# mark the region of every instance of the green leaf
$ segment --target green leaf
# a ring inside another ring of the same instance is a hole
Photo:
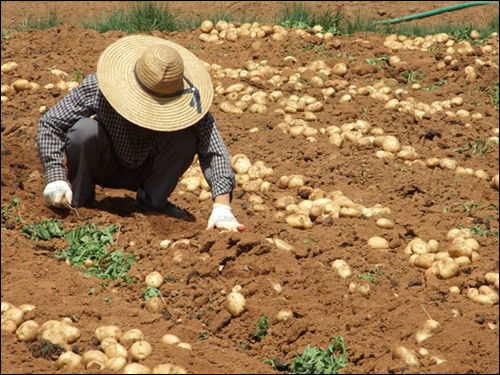
[[[145,300],[146,301],[153,297],[163,297],[162,293],[158,289],[151,287],[147,287],[142,293],[143,297]]]
[[[10,40],[11,38],[12,37],[8,35],[4,35],[3,38],[7,40]]]

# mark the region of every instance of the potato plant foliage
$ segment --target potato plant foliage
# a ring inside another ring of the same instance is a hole
[[[292,363],[291,369],[291,373],[298,374],[338,374],[342,368],[347,367],[348,358],[345,354],[346,352],[345,343],[343,337],[335,337],[334,335],[332,343],[328,347],[328,349],[318,348],[308,345],[304,350],[302,354],[296,357]],[[340,351],[341,353],[338,358],[334,353]]]

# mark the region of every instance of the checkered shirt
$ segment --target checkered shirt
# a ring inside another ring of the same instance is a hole
[[[125,169],[132,170],[140,166],[145,161],[152,150],[158,135],[162,133],[137,126],[124,118],[113,109],[99,88],[96,73],[86,77],[80,85],[72,90],[39,120],[38,131],[38,149],[41,162],[45,172],[46,184],[59,180],[67,181],[64,163],[65,134],[78,120],[95,115],[95,119],[105,127],[110,138],[116,156],[121,164]],[[209,111],[200,121],[193,125],[198,139],[198,152],[200,165],[204,175],[211,189],[213,198],[219,195],[232,192],[235,186],[235,179],[233,174],[227,149],[217,128],[215,120]]]

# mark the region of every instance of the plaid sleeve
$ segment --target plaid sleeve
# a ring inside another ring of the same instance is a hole
[[[195,125],[194,128],[199,140],[198,150],[199,152],[199,161],[204,175],[212,191],[212,199],[219,195],[232,192],[235,186],[235,178],[231,167],[229,154],[220,134],[217,128],[215,120],[209,111],[206,116]]]
[[[68,129],[72,126],[80,119],[95,114],[94,103],[98,89],[96,74],[92,74],[85,78],[79,87],[73,89],[52,108],[39,120],[38,127],[38,150],[40,159],[45,172],[45,176],[46,184],[55,181],[61,180],[66,181],[66,171],[63,163],[64,159],[65,135]]]

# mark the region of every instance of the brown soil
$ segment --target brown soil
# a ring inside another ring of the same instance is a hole
[[[2,209],[17,196],[22,203],[8,214],[22,218],[21,224],[12,220],[2,232],[1,302],[37,305],[34,318],[38,323],[73,315],[81,332],[77,352],[93,349],[95,328],[116,323],[123,331],[138,327],[153,347],[153,355],[143,362],[147,367],[170,361],[194,373],[267,373],[273,369],[262,361],[276,356],[289,362],[308,345],[326,348],[334,335],[344,337],[350,362],[344,373],[498,373],[498,329],[490,329],[488,323],[498,324],[498,308],[475,304],[465,296],[468,288],[483,286],[485,273],[499,270],[498,245],[489,237],[475,235],[481,246],[479,261],[461,268],[458,276],[448,280],[424,276],[424,272],[410,264],[403,250],[412,238],[437,239],[445,250],[449,245],[446,235],[450,229],[489,221],[490,229],[498,232],[499,195],[486,180],[455,176],[455,171],[404,165],[403,161],[388,162],[375,158],[373,147],[359,148],[346,140],[341,149],[331,145],[326,135],[318,135],[314,144],[301,137],[294,138],[275,127],[284,117],[273,112],[280,105],[270,104],[267,115],[222,113],[217,105],[226,98],[216,96],[211,110],[231,155],[241,153],[274,169],[270,192],[261,196],[271,211],[255,214],[240,186],[236,188],[232,205],[236,217],[248,227],[244,233],[230,234],[205,230],[212,202],[199,202],[195,194],[186,194],[181,183],[172,196],[173,202],[194,214],[197,222],[187,223],[165,217],[133,212],[134,193],[121,190],[97,189],[97,209],[79,209],[79,214],[102,228],[114,224],[122,226],[118,242],[141,260],[129,273],[135,281],[119,289],[112,283],[104,289],[99,279],[86,278],[75,269],[47,255],[66,247],[63,240],[33,243],[22,235],[21,226],[52,218],[61,219],[68,230],[82,224],[73,213],[47,207],[43,201],[44,175],[37,153],[36,134],[40,106],[52,107],[66,92],[41,88],[33,92],[8,93],[9,101],[2,103],[2,160],[1,165]],[[314,126],[318,129],[363,119],[399,138],[402,145],[413,145],[422,159],[452,157],[461,166],[498,174],[498,148],[490,147],[484,156],[453,152],[498,127],[499,115],[483,89],[498,81],[498,68],[478,67],[477,81],[466,83],[463,69],[478,58],[498,64],[498,55],[486,55],[459,56],[458,69],[435,70],[445,48],[439,47],[434,52],[404,51],[397,53],[410,69],[419,73],[422,87],[440,83],[445,76],[448,82],[435,91],[411,91],[414,99],[428,104],[460,96],[465,100],[462,108],[484,116],[469,129],[464,121],[439,114],[423,119],[385,108],[378,99],[357,95],[350,104],[338,104],[342,91],[327,101]],[[58,81],[48,70],[59,68],[73,77],[79,68],[84,76],[94,72],[100,52],[124,33],[110,32],[103,35],[72,26],[62,26],[49,30],[24,32],[2,42],[2,63],[14,60],[20,65],[15,73],[1,76],[2,86],[23,77],[42,86]],[[279,190],[275,182],[283,175],[304,174],[308,185],[328,193],[339,190],[353,201],[370,207],[378,203],[392,211],[387,217],[395,221],[396,227],[389,231],[375,226],[376,218],[341,218],[303,230],[293,229],[281,219],[275,219],[274,199],[289,193],[300,200],[297,190]],[[258,41],[243,40],[233,44],[203,44],[196,29],[184,33],[156,34],[190,48],[201,60],[228,68],[243,68],[246,60],[265,61],[281,70],[288,50],[293,51],[300,67],[315,59],[316,50],[298,50],[308,42],[291,33],[283,42],[267,38]],[[372,70],[365,60],[391,53],[383,46],[384,36],[370,34],[336,38],[340,43],[327,43],[325,52],[342,53],[342,57],[327,60],[328,65],[345,62],[351,72],[343,79],[359,87],[374,84],[382,79],[397,78],[403,86],[402,71]],[[53,361],[31,355],[34,351],[18,341],[14,334],[2,332],[1,373],[52,373],[58,369]],[[346,2],[346,11],[385,11],[384,19],[435,9],[437,3],[417,2]],[[171,314],[154,314],[143,308],[144,276],[156,269],[167,279],[161,288]],[[57,2],[59,15],[84,15],[112,9],[125,2]],[[281,308],[292,308],[295,317],[284,323],[273,322],[269,336],[257,343],[251,341],[258,318],[268,315],[273,318]],[[231,318],[224,306],[223,290],[228,291],[240,284],[249,308],[240,318]],[[403,361],[392,359],[391,348],[398,343],[410,349],[427,348],[431,354],[420,358],[421,366],[408,369]],[[371,286],[369,298],[348,293],[348,286],[360,274],[379,267],[382,273]],[[428,22],[454,20],[488,21],[493,11],[487,7],[479,7],[431,18]],[[267,2],[228,2],[223,4],[234,12],[244,7],[247,13],[274,15],[280,3]],[[175,10],[196,14],[219,11],[218,2],[172,3]],[[442,325],[441,331],[417,346],[414,333],[430,316]],[[193,246],[178,247],[183,261],[173,262],[173,251],[160,249],[161,240],[191,239]],[[162,345],[160,338],[169,331],[192,345],[193,351]],[[15,2],[26,14],[55,7],[54,2]],[[344,280],[330,266],[335,259],[344,259],[351,267],[354,275]],[[20,15],[11,2],[2,2],[2,27]],[[377,235],[390,241],[389,251],[370,250],[366,240]],[[291,252],[275,249],[264,238],[281,238],[296,248]],[[307,86],[303,92],[323,101],[320,89]],[[483,205],[468,211],[456,203],[472,201]],[[271,282],[278,282],[284,287],[281,297],[272,291]],[[220,82],[226,87],[238,81],[223,77]],[[460,295],[449,294],[450,286],[459,286]],[[438,365],[430,359],[433,355],[448,361]],[[498,52],[498,37],[488,40]],[[197,341],[204,330],[211,339]],[[266,84],[258,88],[270,92],[275,88]],[[327,3],[311,2],[324,10]],[[424,137],[430,132],[440,133],[434,137]],[[458,310],[462,316],[454,317],[452,310]]]

